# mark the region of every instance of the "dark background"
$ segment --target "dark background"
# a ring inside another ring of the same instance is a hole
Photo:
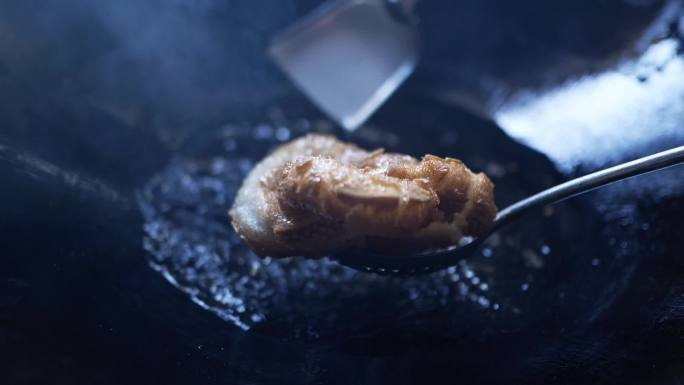
[[[439,382],[676,383],[684,377],[682,263],[684,235],[682,193],[659,199],[649,197],[633,199],[631,222],[648,223],[650,231],[632,236],[614,217],[595,209],[586,226],[596,226],[597,242],[607,243],[623,231],[638,244],[626,258],[632,272],[598,319],[579,323],[566,335],[545,335],[543,330],[525,330],[516,336],[492,333],[486,341],[413,338],[393,339],[391,335],[345,346],[324,346],[242,332],[193,303],[148,266],[141,244],[142,218],[132,201],[132,193],[191,139],[228,122],[260,122],[274,104],[292,106],[296,113],[319,119],[318,113],[294,90],[263,53],[269,37],[318,3],[314,1],[120,1],[116,2],[9,0],[0,5],[0,382],[9,384],[134,383],[388,383]],[[597,72],[639,52],[638,40],[665,6],[665,1],[508,1],[422,2],[418,9],[425,34],[425,53],[416,74],[370,123],[409,139],[416,133],[405,121],[434,130],[463,126],[478,128],[460,133],[464,148],[486,148],[488,139],[543,179],[542,188],[567,177],[555,171],[549,159],[510,140],[492,123],[432,97],[456,91],[470,95],[477,103],[487,103],[493,83],[514,90],[524,87],[543,88],[580,74]],[[678,34],[677,18],[666,22],[665,34]],[[418,116],[438,116],[445,126],[420,120]],[[615,272],[604,280],[606,286],[619,283]],[[595,194],[585,200],[610,201],[610,196]],[[661,177],[677,183],[677,173]],[[530,180],[528,194],[540,188]]]

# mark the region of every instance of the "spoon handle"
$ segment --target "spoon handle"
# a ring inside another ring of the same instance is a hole
[[[679,164],[684,162],[684,145],[624,163],[573,179],[538,193],[515,203],[500,211],[495,220],[495,229],[506,222],[517,217],[530,210],[548,204],[555,203],[623,179]]]

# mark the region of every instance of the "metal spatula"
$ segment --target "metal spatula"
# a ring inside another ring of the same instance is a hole
[[[413,71],[418,60],[419,40],[416,25],[412,20],[411,12],[416,0],[403,1],[373,0],[333,0],[324,4],[274,38],[269,49],[270,55],[295,84],[323,111],[346,129],[353,130],[365,121],[396,89]]]

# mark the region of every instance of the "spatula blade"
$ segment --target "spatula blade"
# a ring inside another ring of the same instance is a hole
[[[269,48],[270,55],[291,80],[323,111],[342,126],[349,130],[357,129],[399,86],[413,71],[418,60],[419,40],[415,26],[398,20],[391,16],[383,0],[336,0],[325,4],[276,37]]]

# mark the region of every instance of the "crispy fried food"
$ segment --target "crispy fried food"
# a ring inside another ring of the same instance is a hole
[[[483,173],[473,174],[460,160],[427,155],[420,160],[406,155],[386,153],[381,149],[367,152],[352,144],[343,143],[331,136],[310,134],[282,146],[259,163],[245,179],[230,213],[235,230],[258,255],[280,257],[298,255],[317,257],[349,247],[368,247],[377,252],[406,251],[456,244],[463,236],[478,236],[487,231],[493,222],[496,212],[493,196],[493,184]]]

